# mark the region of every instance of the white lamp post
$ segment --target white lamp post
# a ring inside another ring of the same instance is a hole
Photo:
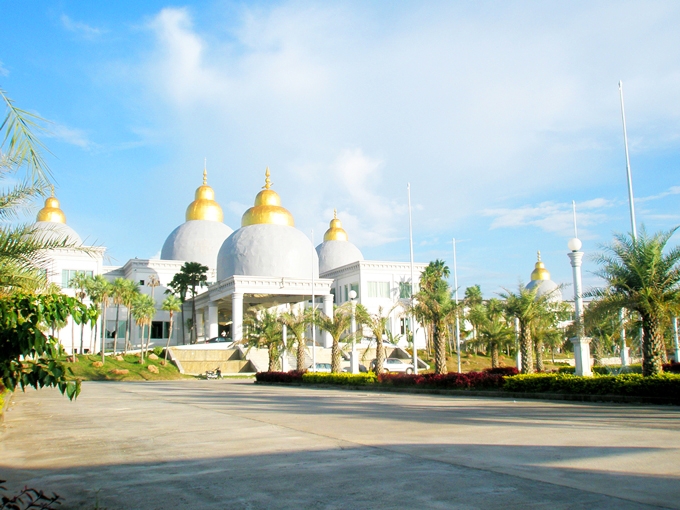
[[[570,251],[568,254],[573,270],[575,313],[576,336],[570,340],[574,346],[575,366],[575,375],[582,376],[592,376],[590,364],[590,348],[589,350],[590,338],[583,336],[583,327],[582,318],[583,308],[582,301],[581,264],[583,256],[583,252],[579,251],[582,245],[581,241],[576,236],[568,242],[568,247]]]
[[[356,342],[356,299],[357,295],[356,291],[352,290],[349,293],[350,300],[352,313],[351,318],[351,333],[352,337],[351,356],[350,362],[351,366],[351,373],[354,374],[359,373],[358,366],[358,361],[355,342]]]
[[[619,311],[620,328],[621,346],[620,344],[621,354],[620,353],[621,361],[621,366],[624,367],[629,365],[629,349],[626,345],[626,340],[625,317],[625,313],[623,307]]]

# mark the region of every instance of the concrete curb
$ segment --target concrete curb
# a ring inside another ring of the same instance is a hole
[[[619,395],[589,395],[573,394],[539,393],[509,392],[488,390],[453,390],[430,388],[411,388],[375,385],[341,385],[319,384],[285,383],[254,382],[260,384],[280,386],[293,386],[323,389],[342,389],[354,391],[366,391],[413,394],[428,394],[469,397],[504,398],[588,402],[636,404],[669,405],[680,405],[680,395],[676,397],[650,397]]]

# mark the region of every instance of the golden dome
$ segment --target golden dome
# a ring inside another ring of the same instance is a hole
[[[281,200],[278,194],[274,190],[270,189],[272,184],[270,178],[270,172],[268,166],[265,175],[265,185],[262,190],[256,195],[254,206],[250,208],[243,214],[241,223],[242,227],[258,224],[276,224],[294,227],[294,219],[290,212],[281,206]]]
[[[58,200],[54,195],[54,188],[52,188],[52,195],[45,200],[45,206],[38,212],[37,221],[53,222],[65,224],[66,220],[65,215],[60,208],[60,204]]]
[[[337,217],[337,210],[334,209],[334,217],[330,223],[330,227],[325,233],[324,237],[324,241],[330,241],[334,240],[339,241],[348,241],[348,236],[346,232],[342,227],[342,223]]]
[[[186,211],[186,221],[195,220],[207,220],[223,222],[223,213],[221,208],[215,200],[215,194],[213,189],[207,185],[207,169],[204,168],[203,179],[203,184],[195,191],[195,199],[188,207]]]
[[[540,250],[537,253],[537,261],[535,265],[535,269],[531,272],[531,281],[542,280],[550,280],[550,272],[546,269],[544,264],[541,260]]]

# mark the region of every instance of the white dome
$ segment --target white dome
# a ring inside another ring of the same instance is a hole
[[[319,259],[319,270],[321,274],[354,262],[364,260],[362,253],[355,245],[348,241],[334,240],[322,242],[316,249]]]
[[[310,279],[314,270],[314,276],[318,278],[318,256],[309,239],[300,231],[290,226],[274,224],[253,224],[239,229],[229,236],[220,249],[217,259],[217,281],[236,275]]]
[[[80,237],[71,227],[64,223],[45,221],[37,221],[33,226],[36,238],[46,241],[66,241],[70,243],[82,244],[82,241]]]
[[[532,280],[526,285],[526,289],[531,290],[538,288],[536,295],[536,297],[540,297],[547,296],[549,301],[562,301],[562,296],[561,291],[556,283],[551,280]]]
[[[216,268],[218,252],[224,241],[232,234],[233,230],[222,222],[209,220],[190,220],[176,228],[167,238],[161,251],[161,259],[168,260],[177,260],[189,262],[197,262],[212,269]]]

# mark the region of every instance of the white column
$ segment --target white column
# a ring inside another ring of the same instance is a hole
[[[620,347],[621,351],[621,363],[622,367],[628,366],[630,364],[629,349],[626,345],[626,334],[624,318],[624,310],[622,307],[619,311],[620,327],[620,331],[621,343]]]
[[[515,336],[516,358],[516,364],[517,370],[521,372],[522,368],[522,360],[521,347],[519,344],[519,319],[515,317],[514,322]]]
[[[208,326],[206,334],[207,339],[214,338],[219,336],[218,313],[218,308],[217,304],[210,303],[208,307]]]
[[[351,328],[352,342],[350,363],[351,365],[351,373],[355,374],[359,373],[358,362],[358,357],[356,349],[356,294],[353,290],[350,294],[352,312],[351,321]],[[414,344],[415,347],[415,341]]]
[[[286,346],[287,344],[287,326],[283,323],[282,330],[282,335],[283,345],[281,361],[281,368],[282,372],[288,372],[290,369],[288,359],[288,354]]]
[[[323,295],[323,313],[328,317],[334,317],[333,304],[333,294]],[[322,342],[324,347],[328,348],[332,346],[333,341],[331,336],[329,332],[323,330],[322,335]]]
[[[573,269],[575,313],[576,336],[570,339],[574,347],[575,365],[575,375],[582,376],[592,376],[590,361],[590,343],[591,339],[584,337],[583,333],[582,312],[582,299],[581,264],[583,256],[583,252],[578,251],[581,246],[581,241],[574,237],[569,243],[569,247],[573,250],[567,254],[569,258]]]
[[[243,293],[234,293],[232,296],[232,339],[235,341],[239,341],[243,340]]]

